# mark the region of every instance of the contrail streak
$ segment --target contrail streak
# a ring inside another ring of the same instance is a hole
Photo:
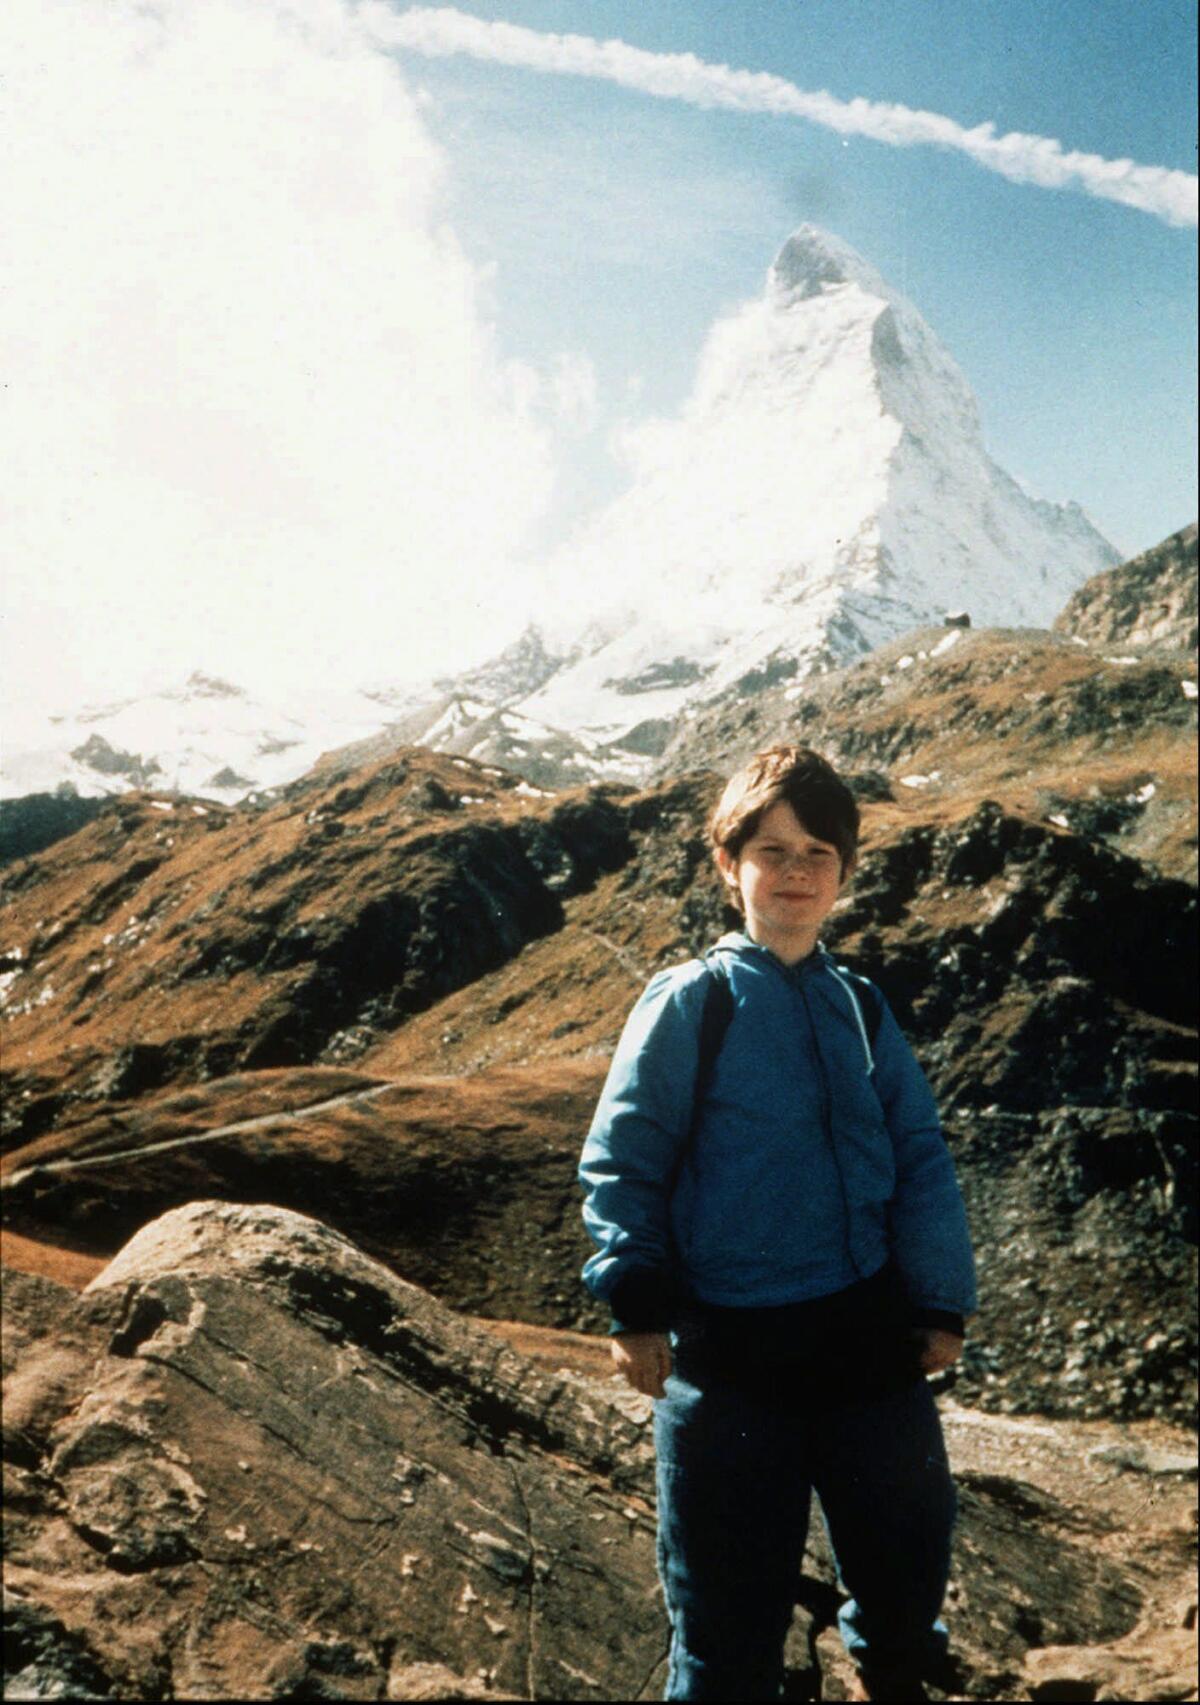
[[[381,0],[363,0],[358,15],[378,44],[439,57],[460,54],[526,69],[599,79],[662,98],[681,100],[698,106],[794,115],[846,135],[861,135],[895,146],[930,145],[959,152],[1011,180],[1047,188],[1069,188],[1134,207],[1179,227],[1197,225],[1197,177],[1182,171],[1066,149],[1055,139],[1016,131],[998,135],[991,121],[967,128],[945,115],[861,98],[844,101],[824,91],[807,91],[778,76],[705,62],[690,53],[667,54],[644,51],[621,41],[541,32],[506,23],[485,21],[451,7],[413,7],[399,14]]]

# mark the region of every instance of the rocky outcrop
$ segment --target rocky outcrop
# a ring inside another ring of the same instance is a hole
[[[11,1469],[8,1584],[18,1603],[21,1634],[13,1658],[30,1688],[51,1657],[90,1682],[93,1698],[469,1697],[464,1685],[500,1698],[643,1697],[665,1645],[655,1594],[645,1428],[531,1365],[367,1259],[320,1224],[279,1210],[195,1204],[145,1228],[52,1329],[32,1341],[10,1376],[4,1418]]]
[[[967,1105],[1026,1111],[1058,1104],[1196,1111],[1196,1086],[1190,1043],[1196,958],[1196,894],[1188,883],[1157,878],[1136,861],[1052,827],[1023,820],[987,801],[952,825],[904,830],[871,858],[825,929],[826,940],[884,986],[935,1083],[945,1112]],[[1145,1024],[1156,1031],[1148,1059],[1137,1046]]]
[[[162,774],[161,766],[155,758],[115,748],[101,734],[94,733],[70,754],[76,762],[106,778],[119,778],[128,786],[142,788],[153,784],[153,778]]]
[[[373,1262],[319,1222],[275,1208],[196,1202],[146,1226],[80,1297],[6,1272],[6,1698],[646,1699],[661,1695],[666,1633],[654,1578],[651,1451],[645,1402],[612,1385],[544,1371]],[[1147,1644],[1171,1637],[1181,1565],[1181,1473],[1161,1480],[1157,1536],[1122,1537],[1141,1489],[1109,1463],[1079,1461],[1078,1439],[949,1411],[946,1423],[963,1495],[950,1607],[961,1668],[958,1697],[1021,1699],[1031,1651],[1072,1646],[1111,1650],[1116,1674],[1135,1633],[1143,1669]],[[837,1599],[830,1557],[814,1525],[790,1646],[790,1697],[838,1697],[840,1661],[828,1638]],[[1028,1478],[991,1465],[998,1447]]]
[[[1151,549],[1118,566],[1093,576],[1073,595],[1054,624],[1057,631],[1093,646],[1153,647],[1157,650],[1195,653],[1198,643],[1197,526],[1194,522]]]

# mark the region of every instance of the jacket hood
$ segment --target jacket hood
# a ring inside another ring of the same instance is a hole
[[[835,963],[832,956],[820,941],[808,956],[790,965],[786,963],[767,947],[754,941],[744,930],[734,930],[721,936],[710,951],[727,953],[740,958],[756,958],[772,963],[787,975],[794,976],[803,975],[812,970],[830,967]]]

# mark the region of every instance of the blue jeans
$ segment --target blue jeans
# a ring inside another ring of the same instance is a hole
[[[825,1408],[774,1399],[706,1380],[702,1387],[677,1370],[667,1381],[667,1397],[655,1404],[659,1570],[671,1625],[667,1700],[750,1701],[778,1699],[783,1681],[783,1649],[797,1595],[813,1490],[820,1500],[843,1585],[850,1595],[839,1616],[841,1635],[854,1661],[863,1669],[923,1669],[945,1652],[945,1629],[937,1620],[946,1586],[956,1500],[933,1396],[922,1378],[886,1395]]]

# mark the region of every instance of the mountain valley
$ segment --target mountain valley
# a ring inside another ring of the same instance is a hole
[[[627,1012],[653,972],[700,952],[734,922],[713,872],[704,825],[731,765],[776,740],[817,746],[843,770],[862,807],[861,861],[826,926],[826,946],[885,992],[935,1089],[978,1249],[982,1293],[961,1364],[934,1378],[961,1496],[950,1613],[959,1670],[929,1687],[933,1700],[1194,1699],[1197,1068],[1196,527],[1123,564],[1077,508],[1034,500],[987,457],[967,382],[915,310],[842,243],[806,226],[781,251],[762,294],[714,330],[686,406],[641,435],[628,491],[563,547],[561,580],[613,592],[605,609],[560,611],[461,676],[278,707],[213,676],[62,720],[10,768],[0,809],[0,1250],[4,1264],[6,1698],[648,1699],[662,1692],[666,1636],[655,1580],[651,1408],[611,1374],[604,1313],[583,1290],[577,1155]],[[787,1647],[789,1699],[846,1698],[833,1562],[814,1522]]]
[[[826,930],[830,947],[881,984],[914,1042],[943,1108],[991,1274],[959,1394],[1002,1411],[1187,1418],[1194,1333],[1187,1297],[1194,1164],[1195,712],[1184,655],[1152,648],[1132,657],[1041,630],[920,629],[844,671],[721,705],[681,724],[657,782],[546,791],[481,762],[413,748],[355,768],[328,764],[254,808],[135,794],[114,801],[76,835],[8,868],[4,886],[5,1215],[12,1234],[106,1259],[149,1217],[199,1196],[272,1201],[326,1218],[400,1273],[471,1314],[590,1332],[604,1323],[574,1277],[584,1253],[573,1162],[625,1013],[652,971],[704,948],[729,922],[704,849],[703,823],[728,760],[774,737],[813,742],[847,767],[865,814],[862,865]]]

